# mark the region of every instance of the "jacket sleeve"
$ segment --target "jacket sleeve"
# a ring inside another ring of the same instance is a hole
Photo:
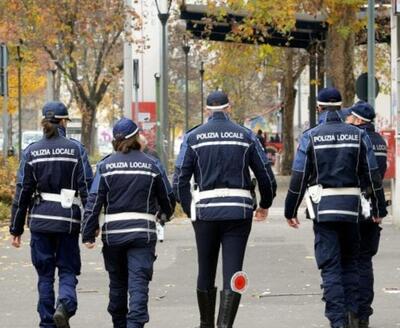
[[[17,176],[16,192],[14,198],[12,205],[11,222],[9,230],[12,235],[17,236],[22,235],[24,231],[25,220],[28,209],[32,200],[32,196],[36,188],[36,181],[34,177],[33,168],[28,161],[28,157],[26,152],[24,152],[20,164]]]
[[[180,152],[176,161],[176,165],[173,180],[173,190],[177,201],[181,204],[184,211],[189,218],[190,216],[190,206],[192,198],[191,194],[190,185],[190,181],[194,171],[194,167],[196,162],[196,155],[192,148],[188,144],[188,134],[186,134],[182,143],[181,147]]]
[[[77,175],[76,177],[77,181],[76,183],[79,193],[83,206],[84,207],[85,207],[88,197],[92,180],[91,178],[89,182],[87,178],[87,173],[85,169],[84,158],[81,156],[78,162],[77,169]]]
[[[106,200],[107,194],[109,190],[106,183],[105,178],[101,173],[101,165],[98,165],[97,171],[91,187],[87,202],[85,207],[83,220],[82,223],[82,239],[83,243],[88,242],[94,242],[96,230],[99,229],[99,216],[102,208]]]
[[[361,136],[360,154],[359,163],[359,167],[358,169],[360,181],[364,181],[368,184],[371,189],[372,193],[371,195],[372,209],[373,216],[382,218],[387,215],[386,204],[384,192],[382,184],[382,179],[373,150],[372,145],[370,139],[364,131]]]
[[[81,143],[79,146],[81,155],[83,170],[83,177],[86,184],[86,188],[89,193],[93,180],[93,173],[92,168],[90,164],[87,152],[85,148]]]
[[[260,142],[256,136],[252,134],[252,143],[249,148],[249,161],[250,167],[254,173],[258,183],[260,194],[261,200],[260,198],[259,206],[263,208],[269,208],[272,204],[273,199],[276,195],[277,184],[274,175],[272,171],[267,157],[261,146]]]
[[[161,213],[165,214],[167,217],[167,221],[171,217],[175,209],[176,202],[174,194],[172,188],[168,179],[164,168],[161,163],[158,162],[157,165],[159,172],[155,179],[155,187],[157,200],[159,205],[161,209]]]
[[[301,138],[298,147],[293,164],[291,178],[288,191],[285,202],[285,218],[289,219],[297,217],[297,212],[303,198],[308,182],[311,171],[311,162],[309,157],[310,149],[310,138],[308,134],[304,133]]]

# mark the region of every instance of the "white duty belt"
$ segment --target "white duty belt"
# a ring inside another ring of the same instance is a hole
[[[314,185],[308,187],[305,196],[306,205],[308,210],[309,216],[311,219],[315,219],[316,217],[314,210],[313,204],[318,204],[321,200],[322,197],[327,196],[356,196],[361,197],[361,192],[360,188],[349,187],[337,188],[323,188],[322,185]]]
[[[219,188],[211,190],[201,191],[197,189],[192,188],[191,193],[192,193],[191,214],[191,220],[196,222],[196,203],[200,201],[200,200],[216,198],[233,197],[239,197],[248,198],[252,200],[251,194],[249,190],[242,189],[224,188]]]
[[[147,213],[133,212],[120,212],[122,213],[106,214],[105,217],[105,221],[106,223],[118,221],[138,220],[138,219],[150,221],[156,221],[156,216],[152,214]]]
[[[345,196],[347,195],[360,196],[361,192],[360,188],[357,188],[346,187],[342,188],[323,188],[322,191],[322,196]]]
[[[62,194],[48,193],[41,192],[40,195],[43,200],[48,201],[57,202],[63,204],[65,200],[64,201],[63,196]],[[83,205],[79,197],[74,197],[70,199],[73,201],[69,203],[71,203],[71,206],[68,207],[68,206],[64,208],[69,208],[73,205],[72,204],[79,206]]]
[[[252,199],[252,198],[251,194],[249,190],[239,189],[221,188],[216,189],[203,191],[198,192],[198,196],[197,201],[204,200],[204,199],[230,197],[242,197]]]

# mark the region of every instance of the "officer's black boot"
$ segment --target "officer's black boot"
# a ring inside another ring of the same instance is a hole
[[[200,315],[200,324],[199,328],[215,328],[215,310],[216,296],[217,288],[215,287],[212,289],[204,291],[197,289],[197,298]]]
[[[348,327],[351,328],[359,328],[359,320],[356,315],[352,312],[350,311],[348,314]]]
[[[220,292],[220,304],[217,325],[218,328],[232,328],[240,301],[241,297],[239,293],[234,292],[230,290],[224,290]]]
[[[359,322],[359,328],[369,328],[369,321],[367,318],[366,320],[360,319]]]
[[[54,322],[57,328],[70,328],[69,321],[70,316],[65,308],[61,302],[57,307],[53,317]]]

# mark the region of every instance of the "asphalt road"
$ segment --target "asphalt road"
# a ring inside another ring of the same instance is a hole
[[[324,306],[321,300],[320,277],[315,262],[313,251],[313,239],[311,222],[303,218],[300,230],[294,230],[287,227],[283,217],[283,201],[284,195],[282,191],[278,196],[268,221],[254,223],[246,254],[245,267],[250,279],[249,289],[243,297],[236,321],[235,327],[303,328],[318,327],[330,327],[323,314]],[[150,323],[145,327],[154,328],[190,328],[198,325],[198,315],[196,299],[196,251],[191,223],[186,219],[176,219],[166,227],[166,241],[157,245],[158,258],[156,262],[154,276],[150,288]],[[0,328],[30,328],[38,326],[36,281],[36,274],[30,262],[29,233],[23,235],[24,246],[20,249],[10,248],[6,226],[0,233]],[[376,283],[375,315],[371,319],[372,328],[389,328],[400,327],[400,231],[387,219],[383,226],[381,247],[375,261]],[[83,265],[78,287],[79,307],[77,314],[71,321],[71,328],[101,328],[112,327],[110,317],[107,312],[108,282],[101,255],[101,243],[93,250],[82,249],[82,259]],[[221,286],[221,277],[220,272],[217,278],[217,285]]]

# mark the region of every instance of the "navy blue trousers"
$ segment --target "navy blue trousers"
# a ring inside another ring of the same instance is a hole
[[[147,238],[133,241],[131,244],[123,246],[103,246],[103,255],[105,263],[105,267],[109,275],[109,300],[108,311],[112,317],[113,324],[114,328],[141,328],[149,321],[148,306],[148,302],[149,282],[151,281],[153,272],[153,264],[155,260],[155,250],[156,240],[148,242]],[[129,311],[128,308],[128,292],[129,294]]]
[[[32,262],[38,274],[38,286],[39,298],[37,310],[40,316],[40,327],[55,327],[53,320],[56,305],[54,288],[55,276],[55,270],[58,269],[59,283],[59,288],[57,304],[62,303],[70,316],[75,314],[77,307],[77,303],[76,286],[78,282],[77,277],[80,273],[81,265],[79,243],[79,234],[57,233],[45,233],[31,232],[31,254]]]
[[[360,278],[359,297],[359,306],[358,315],[360,319],[367,320],[372,315],[373,311],[371,306],[374,298],[374,277],[372,260],[373,256],[377,253],[379,246],[381,227],[376,223],[369,221],[359,223],[361,242],[360,246],[359,267]]]
[[[315,244],[315,254],[318,267],[321,271],[323,291],[323,298],[326,303],[325,308],[325,315],[329,320],[332,328],[341,327],[347,323],[347,314],[350,310],[356,314],[358,313],[358,285],[359,281],[357,261],[358,259],[360,241],[358,223],[336,222],[314,222]]]
[[[192,222],[195,232],[198,256],[198,273],[197,288],[201,290],[208,290],[214,287],[220,247],[222,245],[223,284],[223,289],[231,289],[230,284],[233,274],[242,270],[244,256],[248,238],[251,230],[252,220],[244,220],[209,221],[199,220]]]

